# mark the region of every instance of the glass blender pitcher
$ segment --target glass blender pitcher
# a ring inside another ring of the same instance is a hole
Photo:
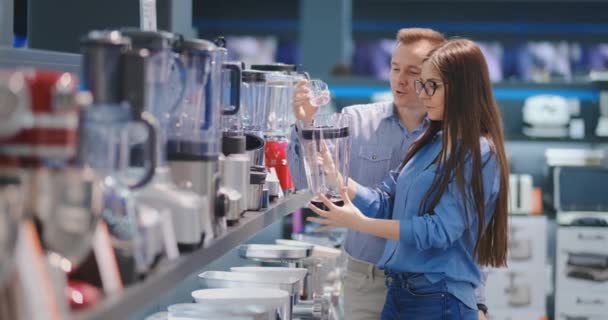
[[[297,72],[295,65],[279,63],[274,64],[252,65],[252,69],[264,71],[268,73],[267,77],[268,87],[266,130],[265,165],[270,170],[274,169],[281,188],[286,193],[292,192],[295,188],[287,163],[287,148],[289,143],[288,138],[290,130],[290,125],[294,123],[295,119],[292,111],[294,87],[298,80],[302,79],[306,76]]]
[[[157,166],[154,179],[151,183],[135,192],[136,199],[146,203],[161,212],[167,212],[171,219],[179,250],[185,252],[194,250],[202,244],[203,231],[200,213],[206,210],[204,200],[195,192],[177,187],[171,179],[170,171],[166,159],[167,134],[171,112],[182,103],[186,87],[186,71],[182,62],[173,51],[173,46],[177,38],[174,34],[161,31],[145,31],[138,29],[128,28],[120,31],[131,39],[133,48],[149,50],[150,54],[147,64],[150,71],[145,83],[145,109],[151,112],[160,123],[158,144],[155,151],[157,158]]]
[[[350,115],[340,113],[338,114],[316,115],[312,125],[306,125],[301,121],[297,122],[299,139],[304,159],[304,166],[309,188],[315,197],[310,202],[321,208],[326,209],[321,200],[317,198],[317,194],[322,193],[331,201],[338,205],[344,205],[341,196],[341,189],[346,186],[348,179],[351,142],[349,128],[352,121]]]
[[[206,40],[198,39],[185,39],[176,43],[174,48],[186,71],[186,84],[184,100],[169,114],[167,154],[172,177],[174,182],[180,187],[193,190],[207,201],[207,208],[202,213],[202,222],[205,234],[205,242],[224,232],[226,224],[221,207],[215,204],[219,201],[218,195],[219,177],[219,159],[221,144],[221,129],[220,125],[221,105],[221,72],[222,68],[220,50],[212,43]]]
[[[117,31],[92,31],[81,42],[83,54],[83,87],[92,93],[93,103],[81,116],[83,127],[81,131],[84,142],[81,146],[80,159],[87,166],[93,169],[104,186],[103,219],[108,226],[124,283],[131,283],[148,274],[162,259],[174,257],[177,250],[174,235],[166,228],[172,224],[164,212],[137,201],[132,191],[146,186],[152,179],[156,170],[156,155],[153,153],[156,147],[157,126],[153,117],[144,111],[146,102],[146,78],[151,75],[151,69],[147,63],[150,56],[149,50],[132,49],[130,39]],[[130,160],[131,137],[130,126],[135,122],[143,123],[148,132],[147,147],[148,152],[143,159],[149,164],[145,169],[145,175],[135,183],[129,183],[128,171]]]

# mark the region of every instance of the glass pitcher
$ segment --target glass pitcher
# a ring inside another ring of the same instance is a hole
[[[154,118],[144,112],[145,98],[145,78],[151,74],[149,66],[147,65],[149,54],[146,50],[131,50],[131,40],[118,31],[91,31],[81,42],[83,57],[82,67],[83,71],[82,84],[83,89],[91,92],[93,100],[92,108],[99,106],[106,109],[112,107],[117,108],[116,113],[122,115],[125,108],[130,112],[130,122],[142,124],[146,129],[147,133],[145,163],[145,173],[140,179],[129,186],[133,188],[141,188],[152,180],[155,172],[157,158],[154,152],[157,144],[156,139],[158,130]],[[129,158],[129,147],[121,150],[121,157]],[[108,115],[112,112],[108,110],[102,110],[98,113]],[[121,139],[124,137],[108,137],[108,139]],[[115,134],[123,134],[122,130],[116,130]]]
[[[166,163],[166,137],[170,114],[183,100],[186,87],[186,72],[184,66],[173,51],[173,46],[179,36],[163,31],[146,31],[134,28],[123,28],[120,32],[131,40],[132,48],[137,50],[146,49],[149,53],[146,63],[148,73],[145,78],[145,104],[142,109],[150,112],[155,118],[159,125],[159,136],[157,150],[155,150],[158,165],[163,167]]]
[[[186,86],[183,101],[170,114],[168,129],[169,147],[171,153],[203,157],[208,156],[218,156],[220,148],[220,130],[219,123],[220,109],[221,67],[218,63],[218,52],[216,46],[207,40],[197,39],[185,39],[177,47],[177,51],[186,71]]]
[[[288,134],[290,126],[289,119],[287,115],[291,113],[294,88],[293,81],[293,77],[289,75],[278,73],[270,73],[266,76],[268,88],[268,93],[266,105],[267,111],[266,110],[267,116],[265,125],[266,131],[266,136],[272,137],[277,136],[286,137]]]
[[[282,88],[274,88],[283,91],[288,91],[290,92],[285,92],[286,98],[281,96],[280,100],[283,103],[277,104],[276,101],[276,97],[274,103],[268,106],[274,115],[269,117],[266,128],[269,136],[274,136],[287,137],[289,134],[289,129],[290,125],[295,123],[295,116],[292,111],[293,99],[293,93],[296,83],[303,79],[309,79],[308,73],[298,71],[297,65],[280,63],[274,63],[270,64],[260,64],[252,65],[251,69],[265,72],[277,75],[289,76],[290,78],[289,82],[286,82],[284,77],[280,81]]]
[[[346,186],[348,179],[351,142],[349,128],[352,121],[350,115],[340,113],[336,114],[317,115],[312,125],[304,125],[302,121],[297,121],[299,139],[304,159],[304,165],[309,188],[315,196],[311,202],[316,205],[323,208],[323,203],[316,197],[320,192],[337,205],[344,205],[341,196],[341,189]]]
[[[266,80],[267,73],[259,71],[249,70],[243,70],[242,75],[241,100],[241,108],[242,112],[241,121],[245,132],[254,133],[263,138],[263,133],[265,130],[266,120],[268,115],[266,106],[268,95],[268,86]]]

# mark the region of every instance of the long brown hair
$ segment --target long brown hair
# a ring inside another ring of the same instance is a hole
[[[443,147],[439,156],[440,170],[424,197],[423,208],[428,212],[432,212],[447,189],[451,177],[454,177],[467,211],[467,198],[472,195],[478,219],[475,253],[479,264],[497,267],[506,265],[508,230],[508,166],[505,151],[501,114],[493,95],[487,64],[479,47],[472,41],[464,39],[456,39],[447,42],[430,53],[424,63],[431,63],[438,71],[445,86],[444,98],[445,106],[442,121],[433,121],[423,135],[412,145],[403,162],[403,166],[442,129]],[[500,171],[500,188],[494,213],[486,229],[484,192],[482,180],[482,160],[480,146],[480,137],[485,137],[489,141]],[[465,186],[465,157],[471,157],[472,169],[470,191]]]

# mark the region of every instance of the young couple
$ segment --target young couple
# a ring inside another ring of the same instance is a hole
[[[501,117],[493,95],[486,62],[479,48],[474,42],[464,39],[447,40],[438,32],[428,29],[411,28],[399,30],[391,62],[391,79],[392,102],[346,107],[341,111],[352,116],[351,129],[352,145],[348,186],[342,193],[344,205],[339,208],[321,196],[329,210],[309,206],[320,217],[308,218],[327,227],[345,227],[349,229],[344,247],[347,255],[347,270],[344,281],[345,319],[485,319],[485,274],[479,266],[502,266],[506,264],[507,246],[507,188],[508,167],[505,152]],[[297,85],[294,101],[294,112],[300,121],[311,122],[317,109],[310,105],[306,83],[302,82]],[[306,182],[298,142],[294,131],[287,159],[297,188],[306,188]]]

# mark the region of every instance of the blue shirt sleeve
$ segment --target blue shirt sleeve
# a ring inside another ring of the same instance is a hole
[[[465,168],[465,192],[467,196],[466,211],[462,195],[453,177],[447,189],[440,199],[433,212],[400,221],[400,241],[415,245],[418,250],[422,251],[434,248],[445,249],[451,246],[455,241],[459,240],[470,225],[476,226],[477,216],[470,186],[471,168],[471,161],[467,161]],[[484,165],[482,171],[482,180],[485,198],[486,222],[488,222],[494,209],[494,203],[500,187],[500,178],[495,157],[490,151],[482,155],[482,161]],[[477,228],[473,227],[471,231],[476,234]]]
[[[384,180],[374,188],[365,187],[360,185],[357,190],[357,193],[352,200],[354,205],[365,215],[372,218],[390,219],[392,215],[394,197],[397,181],[399,174],[399,170],[392,170]]]

